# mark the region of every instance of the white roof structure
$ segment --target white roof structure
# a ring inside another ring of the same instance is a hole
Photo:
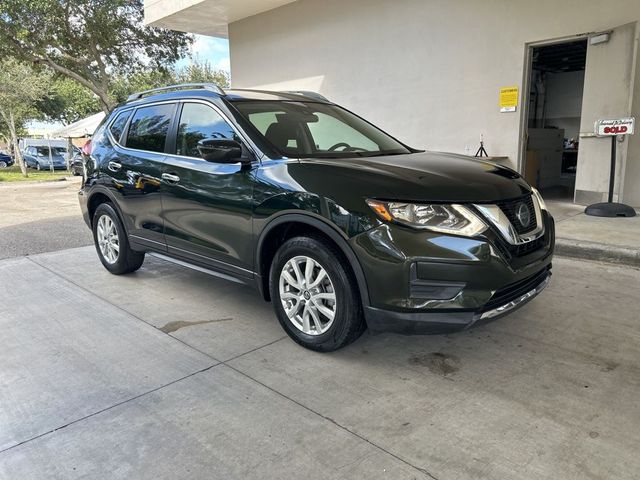
[[[193,33],[226,38],[228,37],[227,25],[231,23],[293,2],[293,0],[156,0],[144,0],[145,23],[152,26]]]
[[[51,132],[52,137],[63,138],[79,138],[92,135],[105,116],[105,112],[100,112],[80,120],[55,131]]]

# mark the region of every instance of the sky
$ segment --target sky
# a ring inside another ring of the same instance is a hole
[[[195,39],[191,49],[190,55],[180,60],[176,63],[176,67],[179,68],[189,65],[191,58],[201,61],[207,61],[215,68],[230,71],[230,65],[229,46],[228,39],[204,36],[202,35],[194,35]],[[63,125],[59,123],[31,122],[28,127],[29,129],[49,131],[60,128]]]
[[[202,35],[195,35],[195,40],[191,48],[191,56],[197,60],[210,62],[214,68],[230,71],[230,67],[229,46],[228,39],[204,36]],[[175,65],[179,68],[189,64],[190,58],[184,58]]]

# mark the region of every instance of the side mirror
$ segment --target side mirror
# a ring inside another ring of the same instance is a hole
[[[216,163],[235,163],[241,161],[242,153],[242,147],[240,143],[234,140],[224,139],[205,139],[207,140],[202,140],[197,143],[197,149],[204,160]]]

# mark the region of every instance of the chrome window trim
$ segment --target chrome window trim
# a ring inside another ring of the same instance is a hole
[[[542,237],[545,233],[545,227],[542,218],[542,209],[535,195],[531,194],[532,196],[536,219],[536,226],[534,230],[523,235],[518,234],[506,215],[498,205],[492,204],[474,204],[474,207],[481,213],[483,217],[496,227],[505,240],[512,245],[519,245],[527,243]]]
[[[220,115],[223,119],[242,140],[247,146],[259,163],[264,155],[257,147],[250,138],[235,125],[224,112],[219,109],[216,105],[209,101],[198,99],[186,98],[184,99],[168,100],[146,103],[121,109],[118,114],[107,124],[107,134],[114,145],[123,150],[131,152],[141,152],[162,155],[177,158],[184,158],[205,161],[199,157],[186,156],[169,153],[130,148],[123,145],[112,136],[110,129],[111,125],[118,117],[122,113],[129,110],[134,110],[133,114],[129,118],[125,128],[128,137],[128,127],[136,111],[141,108],[164,104],[174,104],[178,105],[186,103],[200,103],[209,106]]]

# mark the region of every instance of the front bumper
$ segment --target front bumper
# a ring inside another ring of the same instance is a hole
[[[352,246],[357,253],[365,274],[369,298],[365,305],[365,316],[369,329],[373,332],[389,331],[412,334],[423,333],[427,334],[457,331],[498,318],[519,308],[537,296],[549,283],[554,243],[554,221],[548,213],[544,212],[545,235],[529,250],[510,250],[497,232],[489,231],[481,238],[462,238],[409,229],[394,225],[382,225],[352,239]]]
[[[483,324],[499,318],[512,312],[525,305],[543,291],[549,283],[551,276],[550,267],[536,276],[535,283],[528,290],[519,292],[510,299],[504,299],[504,303],[499,304],[476,311],[467,311],[463,310],[444,312],[425,311],[421,312],[396,312],[369,307],[365,307],[365,316],[369,329],[373,332],[391,332],[407,334],[428,334],[449,333],[469,328],[478,324]]]

